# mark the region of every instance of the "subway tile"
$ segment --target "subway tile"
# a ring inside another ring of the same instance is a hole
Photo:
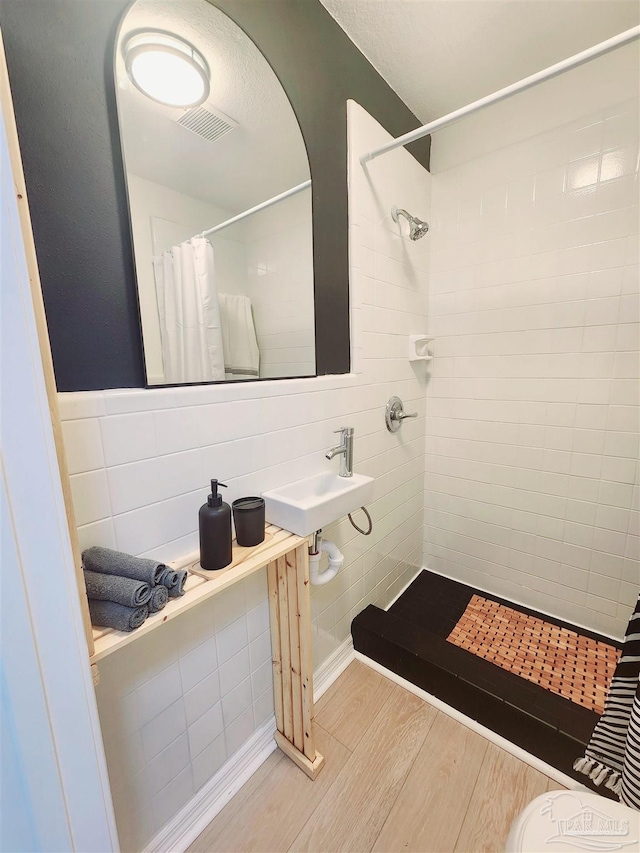
[[[218,672],[216,671],[207,676],[200,681],[192,688],[184,693],[185,712],[188,726],[192,724],[207,711],[211,709],[220,699],[220,689]]]
[[[192,765],[194,789],[196,792],[213,777],[222,767],[226,760],[226,747],[224,735],[220,734],[217,738],[200,752],[192,761]]]
[[[605,601],[609,602],[614,601],[617,597],[620,584],[615,582],[612,578],[591,572],[589,576],[589,581],[588,592],[590,596],[594,596],[601,600],[600,602],[593,602],[595,605],[594,610],[598,607],[606,606]],[[615,608],[612,613],[609,609],[609,615],[615,615]],[[589,606],[589,600],[586,605]]]
[[[100,422],[106,465],[113,466],[155,457],[156,452],[153,416],[151,412],[121,415],[102,418]]]
[[[154,458],[112,467],[106,470],[113,514],[117,515],[160,502],[164,496],[161,491],[158,464],[158,460]]]
[[[216,630],[219,632],[226,628],[234,622],[244,616],[247,610],[245,591],[246,588],[244,584],[234,584],[215,597],[213,602]]]
[[[245,595],[247,610],[251,610],[268,597],[266,568],[252,574],[244,581]]]
[[[604,123],[603,136],[603,148],[608,149],[631,142],[637,142],[638,136],[638,121],[637,110],[630,110],[612,116],[606,119]]]
[[[155,473],[158,491],[159,499],[169,499],[175,496],[204,489],[209,491],[207,473],[202,470],[201,459],[201,453],[197,450],[189,450],[159,457],[156,461],[157,468]]]
[[[152,799],[152,806],[157,828],[163,827],[167,822],[167,816],[173,816],[190,800],[194,792],[194,788],[192,768],[191,763],[182,771]]]
[[[218,662],[217,655],[216,639],[214,635],[180,658],[180,668],[183,691],[186,693],[212,674],[217,671]]]
[[[154,412],[153,415],[157,454],[162,455],[193,449],[199,447],[199,435],[197,415],[197,408],[188,406],[175,409],[167,409]]]
[[[193,759],[215,740],[223,731],[224,727],[223,723],[222,708],[221,704],[218,702],[189,726],[188,731],[189,748],[191,757]]]
[[[83,473],[105,467],[99,421],[96,417],[78,420],[67,420],[62,422],[63,436],[69,474]]]
[[[601,551],[615,555],[624,556],[627,544],[627,536],[622,532],[596,527],[594,530],[594,540],[593,547],[594,551]]]
[[[191,493],[166,501],[145,506],[117,516],[114,519],[117,548],[127,553],[138,555],[189,534],[197,529],[197,516],[198,508],[206,498],[206,489],[199,493]]]
[[[114,549],[116,548],[115,532],[112,518],[109,517],[96,522],[78,526],[78,539],[81,552],[94,545]]]
[[[592,555],[591,566],[591,570],[601,575],[616,579],[623,579],[624,571],[624,558],[621,556],[594,551]]]
[[[139,687],[136,692],[137,710],[139,724],[143,726],[176,701],[182,696],[182,688],[178,664],[174,663],[162,672]]]
[[[57,396],[60,417],[62,421],[69,421],[77,419],[90,418],[98,418],[106,413],[104,402],[104,391],[93,391],[91,392],[60,392]]]
[[[266,631],[262,635],[251,642],[249,646],[251,670],[253,672],[264,662],[271,659],[271,645],[270,632]]]
[[[111,515],[111,508],[106,473],[104,468],[90,472],[76,474],[69,477],[70,482],[76,521],[77,525],[87,525],[104,519],[108,519]]]
[[[269,605],[268,600],[264,599],[255,607],[247,612],[247,617],[248,637],[250,642],[256,638],[269,628]]]
[[[633,459],[638,459],[639,439],[638,435],[634,433],[614,432],[608,432],[605,441],[605,454],[611,456],[618,456]]]
[[[190,763],[189,745],[187,735],[182,734],[147,764],[148,789],[152,798],[174,780]]]
[[[222,706],[225,728],[226,728],[243,713],[251,710],[252,702],[252,693],[251,678],[247,677],[222,698]]]
[[[157,409],[161,409],[174,406],[175,402],[174,388],[156,388],[154,389],[121,389],[104,392],[104,400],[106,415],[120,415],[139,412],[150,412]]]
[[[230,757],[247,741],[254,731],[254,722],[253,709],[249,707],[225,727],[225,738],[227,754]]]
[[[205,482],[216,477],[220,482],[225,482],[236,475],[237,451],[235,441],[220,443],[215,443],[202,447],[200,451],[200,465]],[[207,441],[216,441],[213,437],[207,436]]]
[[[248,642],[247,625],[246,616],[243,616],[221,630],[216,635],[216,640],[218,652],[218,658],[220,665],[224,664],[242,649]]]
[[[226,662],[221,664],[219,672],[220,684],[220,690],[223,697],[230,693],[238,684],[249,676],[250,672],[249,648],[245,646]]]
[[[186,721],[183,702],[181,698],[143,725],[141,729],[144,753],[148,763],[186,731]]]
[[[273,689],[271,687],[260,696],[254,699],[253,705],[254,719],[254,724],[256,728],[260,726],[274,714],[274,704]]]
[[[612,531],[626,534],[629,528],[630,512],[629,508],[623,508],[612,506],[606,506],[600,505],[597,512],[596,523],[599,527]]]

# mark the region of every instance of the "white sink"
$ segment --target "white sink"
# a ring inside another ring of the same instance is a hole
[[[355,474],[347,479],[330,472],[324,472],[263,493],[265,501],[265,513],[267,521],[300,536],[307,536],[367,504],[372,500],[374,492],[374,479],[363,475]]]

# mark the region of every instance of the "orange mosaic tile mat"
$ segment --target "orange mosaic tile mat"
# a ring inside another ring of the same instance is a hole
[[[620,653],[615,647],[579,634],[474,594],[447,640],[457,646],[546,689],[598,713],[603,714],[605,696]]]

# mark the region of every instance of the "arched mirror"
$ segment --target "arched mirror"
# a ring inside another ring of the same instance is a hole
[[[129,9],[121,25],[116,52],[116,77],[119,121],[127,180],[148,385],[262,379],[316,375],[310,171],[304,141],[293,109],[273,70],[250,38],[220,10],[206,0],[138,0]]]

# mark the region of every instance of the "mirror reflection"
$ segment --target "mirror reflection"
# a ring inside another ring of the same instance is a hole
[[[116,76],[120,130],[126,170],[148,385],[154,385],[315,375],[311,188],[307,155],[299,125],[287,97],[271,67],[248,36],[223,13],[205,0],[138,0],[129,8],[121,27],[116,54]]]

